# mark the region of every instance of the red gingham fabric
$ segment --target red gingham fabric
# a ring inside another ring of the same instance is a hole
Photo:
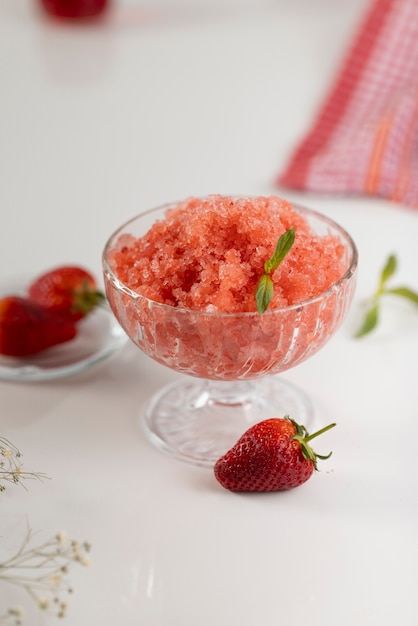
[[[280,186],[321,192],[377,195],[418,208],[418,0],[373,0],[346,58],[341,71],[312,128],[293,155],[285,171],[276,180]]]

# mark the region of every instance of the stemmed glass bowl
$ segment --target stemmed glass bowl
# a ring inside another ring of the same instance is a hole
[[[331,219],[315,211],[296,205],[291,207],[305,218],[314,234],[336,237],[343,251],[341,276],[326,289],[315,296],[289,306],[268,309],[261,315],[257,312],[223,313],[186,309],[159,303],[139,294],[122,282],[115,271],[112,254],[126,235],[138,238],[144,236],[156,220],[163,220],[167,210],[177,203],[173,203],[145,211],[120,227],[108,240],[103,253],[103,265],[106,294],[113,313],[132,341],[145,353],[157,362],[185,375],[156,393],[142,410],[141,421],[148,439],[161,450],[196,465],[210,466],[236,442],[246,429],[262,419],[287,415],[308,427],[313,418],[313,409],[309,398],[299,389],[277,375],[314,355],[338,329],[345,318],[352,301],[356,281],[357,249],[350,235]]]

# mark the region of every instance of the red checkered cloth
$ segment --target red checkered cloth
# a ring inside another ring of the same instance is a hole
[[[380,196],[418,208],[418,0],[373,0],[350,49],[341,71],[312,128],[293,155],[286,169],[278,178],[278,184],[285,187],[331,193],[367,194]]]

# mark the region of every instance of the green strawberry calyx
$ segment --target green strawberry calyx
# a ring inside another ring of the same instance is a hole
[[[299,442],[301,447],[301,451],[304,458],[308,460],[311,460],[314,466],[315,470],[317,470],[317,459],[326,460],[332,455],[332,451],[327,455],[321,455],[315,452],[309,444],[310,441],[315,438],[336,426],[336,423],[332,423],[326,426],[312,434],[309,434],[305,426],[299,424],[288,416],[285,416],[285,419],[291,423],[296,429],[297,433],[290,438]]]
[[[92,289],[87,279],[83,284],[83,288],[72,291],[71,295],[73,300],[73,304],[71,308],[71,313],[81,313],[86,315],[97,306],[105,303],[106,299],[105,295],[100,290]]]

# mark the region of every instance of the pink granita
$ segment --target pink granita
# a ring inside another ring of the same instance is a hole
[[[272,274],[275,290],[270,309],[295,304],[324,291],[341,276],[341,261],[344,251],[342,244],[335,236],[328,235],[318,236],[312,232],[305,217],[293,209],[289,202],[275,197],[237,198],[215,195],[202,199],[190,198],[169,210],[164,220],[156,222],[145,236],[138,238],[128,235],[121,236],[116,247],[109,256],[113,270],[120,280],[132,290],[154,301],[172,306],[210,312],[250,312],[256,310],[255,290],[265,262],[273,253],[280,235],[293,226],[296,232],[295,243],[281,265]]]
[[[104,255],[104,271],[107,297],[116,317],[133,341],[145,352],[160,363],[194,376],[223,380],[248,379],[282,371],[302,361],[319,349],[340,325],[345,316],[353,294],[355,281],[350,279],[355,272],[357,258],[354,244],[344,230],[327,218],[301,207],[292,207],[287,201],[274,197],[241,198],[213,195],[205,198],[191,198],[177,204],[159,208],[141,215],[119,229],[108,242]],[[255,297],[258,280],[264,271],[264,264],[273,254],[279,237],[292,227],[296,230],[294,244],[278,268],[273,271],[274,297],[265,313],[258,314]]]

